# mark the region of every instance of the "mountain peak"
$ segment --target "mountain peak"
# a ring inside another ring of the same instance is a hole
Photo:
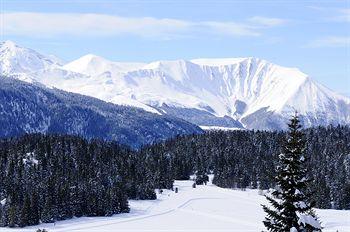
[[[0,42],[0,47],[3,47],[14,48],[18,46],[16,43],[10,40],[5,40],[7,41]]]
[[[22,52],[27,49],[18,45],[14,42],[9,40],[5,40],[7,41],[0,42],[0,57],[11,56],[17,55],[17,54]]]
[[[100,56],[93,54],[89,53],[91,54],[87,54],[79,58],[78,60],[82,60],[89,61],[95,60],[108,61],[108,60]]]
[[[91,75],[93,74],[93,70],[96,70],[96,75],[101,69],[105,69],[105,66],[112,62],[110,61],[109,61],[102,57],[98,56],[94,54],[87,54],[65,65],[64,66],[65,69],[71,71],[85,74],[86,75]],[[97,74],[99,74],[103,72],[102,70],[101,72]]]
[[[54,65],[59,65],[58,63],[52,60],[47,56],[41,54],[33,50],[28,48],[22,47],[12,41],[8,40],[0,43],[0,74],[7,75],[14,75],[26,73],[26,74],[31,73],[50,67]]]
[[[92,76],[92,75],[97,76],[105,72],[116,73],[120,73],[125,72],[143,67],[146,64],[142,63],[129,63],[117,62],[111,61],[103,57],[97,55],[91,54],[87,54],[65,65],[64,69],[71,71],[80,73]]]

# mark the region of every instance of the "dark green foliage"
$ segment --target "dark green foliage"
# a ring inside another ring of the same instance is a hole
[[[174,179],[189,179],[191,175],[197,174],[197,182],[203,182],[208,174],[214,174],[213,184],[227,188],[254,188],[267,189],[275,186],[276,167],[278,163],[278,156],[282,151],[282,143],[286,135],[284,132],[243,131],[212,131],[204,134],[178,137],[164,142],[144,147],[137,151],[113,143],[94,140],[90,141],[74,136],[40,135],[28,135],[18,138],[0,140],[0,201],[6,204],[0,205],[0,226],[10,226],[14,227],[55,221],[73,217],[107,215],[129,211],[127,199],[156,199],[155,189],[172,189]],[[350,209],[350,128],[346,126],[304,129],[306,145],[304,153],[306,160],[305,165],[308,170],[307,176],[311,181],[308,185],[308,193],[312,193],[312,199],[318,208]],[[28,201],[30,206],[28,215]]]
[[[272,232],[289,232],[293,228],[298,231],[307,232],[305,231],[311,232],[320,231],[320,226],[315,227],[311,224],[303,225],[299,222],[301,215],[311,216],[315,224],[319,224],[315,216],[312,211],[312,204],[309,203],[309,195],[305,194],[308,180],[306,177],[307,171],[304,166],[306,157],[304,155],[305,146],[304,135],[300,130],[301,126],[298,117],[294,116],[288,125],[289,129],[288,136],[284,144],[283,151],[279,156],[279,162],[276,171],[276,177],[275,177],[277,186],[270,196],[266,196],[271,208],[263,204],[263,208],[267,215],[264,221],[264,224],[267,229]]]
[[[196,185],[201,185],[205,184],[206,185],[209,180],[209,176],[205,174],[199,174],[197,171],[195,182]]]
[[[25,194],[23,205],[21,211],[20,217],[20,221],[19,226],[24,227],[24,226],[29,225],[30,219],[31,210],[30,206],[30,202],[28,194]]]
[[[94,140],[89,142],[84,139],[73,136],[39,135],[27,135],[19,138],[0,140],[0,201],[4,202],[0,206],[0,226],[20,227],[37,224],[41,222],[52,222],[78,216],[106,216],[129,211],[128,198],[139,199],[156,199],[155,186],[172,188],[173,179],[169,177],[165,179],[157,177],[155,173],[166,174],[169,163],[166,157],[154,159],[114,143]],[[163,163],[164,168],[158,168],[159,161]]]
[[[209,178],[207,174],[209,170],[208,171],[205,164],[206,162],[202,156],[197,156],[196,163],[196,170],[195,175],[196,173],[195,181],[196,185],[201,185],[205,184],[206,185],[209,180]]]
[[[165,153],[170,161],[169,171],[174,179],[189,179],[191,174],[202,173],[214,173],[213,183],[220,187],[241,189],[248,188],[257,188],[264,189],[273,188],[276,184],[275,179],[276,173],[275,169],[278,164],[278,156],[282,151],[286,132],[244,131],[210,131],[205,134],[179,137],[144,148],[140,151],[158,157]],[[304,153],[306,159],[305,166],[308,171],[307,176],[311,180],[308,186],[308,191],[311,195],[316,207],[321,208],[350,209],[350,126],[330,126],[328,127],[319,127],[303,130],[306,146]]]
[[[39,212],[39,197],[37,193],[35,192],[32,193],[30,209],[31,212],[29,216],[29,220],[28,224],[30,225],[34,225],[38,224],[40,219]]]

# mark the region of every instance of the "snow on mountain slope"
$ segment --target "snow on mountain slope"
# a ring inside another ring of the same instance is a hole
[[[99,75],[94,76],[86,75],[81,73],[73,72],[61,67],[55,67],[38,71],[33,74],[38,82],[50,87],[54,87],[70,92],[78,93],[89,96],[95,97],[102,100],[116,104],[120,105],[131,106],[141,108],[147,111],[154,113],[160,114],[159,111],[150,106],[143,103],[134,99],[124,91],[125,85],[117,78],[112,77],[110,72],[105,72]]]
[[[103,100],[117,104],[137,107],[142,108],[148,111],[159,114],[157,110],[149,106],[125,96],[108,93],[109,86],[109,82],[108,78],[109,72],[121,73],[145,65],[141,63],[124,63],[112,62],[98,56],[88,55],[78,61],[73,62],[66,66],[62,66],[60,60],[52,55],[46,56],[39,53],[31,49],[25,48],[18,45],[11,41],[0,42],[0,74],[4,76],[10,76],[31,83],[35,82],[40,83],[50,88],[54,87],[71,92],[79,93],[96,97]],[[95,78],[97,73],[101,74],[101,82],[90,76],[93,73]]]
[[[316,125],[318,120],[323,124],[334,123],[350,123],[350,100],[334,93],[313,81],[305,74],[296,69],[283,67],[255,58],[238,58],[240,59],[214,60],[206,60],[205,64],[197,60],[192,62],[183,60],[169,61],[157,61],[143,67],[143,69],[128,72],[124,75],[118,77],[118,83],[122,83],[123,89],[128,95],[141,102],[156,107],[160,107],[164,104],[170,106],[203,110],[211,113],[218,117],[228,116],[242,121],[262,109],[273,114],[288,118],[295,110],[308,117],[304,121],[306,126]]]
[[[138,69],[145,65],[144,63],[135,63],[113,62],[101,57],[92,54],[88,54],[76,60],[65,65],[64,68],[65,69],[75,72],[82,73],[86,75],[99,75],[105,72],[118,73],[123,73],[129,71]]]
[[[296,68],[288,68],[276,65],[267,61],[251,57],[243,58],[208,59],[158,61],[147,64],[141,63],[123,63],[113,62],[94,55],[86,55],[63,66],[47,63],[45,56],[42,60],[33,59],[33,65],[22,64],[22,59],[13,65],[14,59],[2,59],[1,67],[6,62],[12,66],[29,68],[8,69],[6,65],[2,69],[28,77],[45,85],[98,98],[112,103],[136,106],[155,113],[164,113],[179,117],[201,126],[232,127],[254,129],[283,129],[286,121],[296,109],[301,115],[305,126],[336,124],[350,124],[350,99],[335,93],[314,81]],[[28,53],[26,57],[41,57],[31,49],[22,49]],[[18,50],[19,46],[15,45],[6,47],[14,47]]]
[[[35,71],[47,68],[56,65],[61,65],[56,61],[52,60],[47,56],[45,56],[31,49],[21,47],[17,45],[11,41],[0,42],[0,71],[2,74],[25,73],[31,73]]]

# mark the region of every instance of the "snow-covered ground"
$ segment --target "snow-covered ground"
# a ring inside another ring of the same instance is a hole
[[[244,191],[223,189],[210,184],[206,186],[198,186],[194,190],[192,187],[192,181],[176,181],[175,186],[179,189],[178,193],[170,191],[164,191],[157,200],[151,201],[130,201],[131,211],[129,214],[121,214],[110,217],[79,218],[58,222],[54,224],[44,224],[37,226],[18,229],[1,228],[0,232],[35,231],[39,228],[45,228],[50,232],[69,232],[73,231],[96,232],[114,231],[131,232],[205,232],[209,231],[216,232],[226,231],[235,232],[258,232],[264,229],[262,222],[265,215],[260,205],[265,203],[265,198],[259,195],[257,190],[250,190]],[[350,232],[350,211],[330,210],[317,210],[317,213],[325,228],[323,232]]]

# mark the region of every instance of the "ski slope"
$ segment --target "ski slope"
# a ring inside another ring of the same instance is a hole
[[[131,211],[129,214],[121,214],[110,217],[78,218],[55,223],[17,229],[1,228],[2,232],[14,231],[33,232],[40,228],[45,228],[50,232],[105,232],[109,231],[142,232],[221,232],[258,232],[264,229],[262,222],[265,215],[260,205],[266,203],[264,197],[259,195],[257,190],[250,190],[244,191],[225,189],[220,188],[210,184],[206,186],[198,186],[194,190],[192,187],[192,181],[176,181],[174,186],[179,188],[178,194],[168,190],[158,195],[158,199],[153,201],[130,201]],[[350,232],[350,210],[316,210],[324,228],[324,232]]]

